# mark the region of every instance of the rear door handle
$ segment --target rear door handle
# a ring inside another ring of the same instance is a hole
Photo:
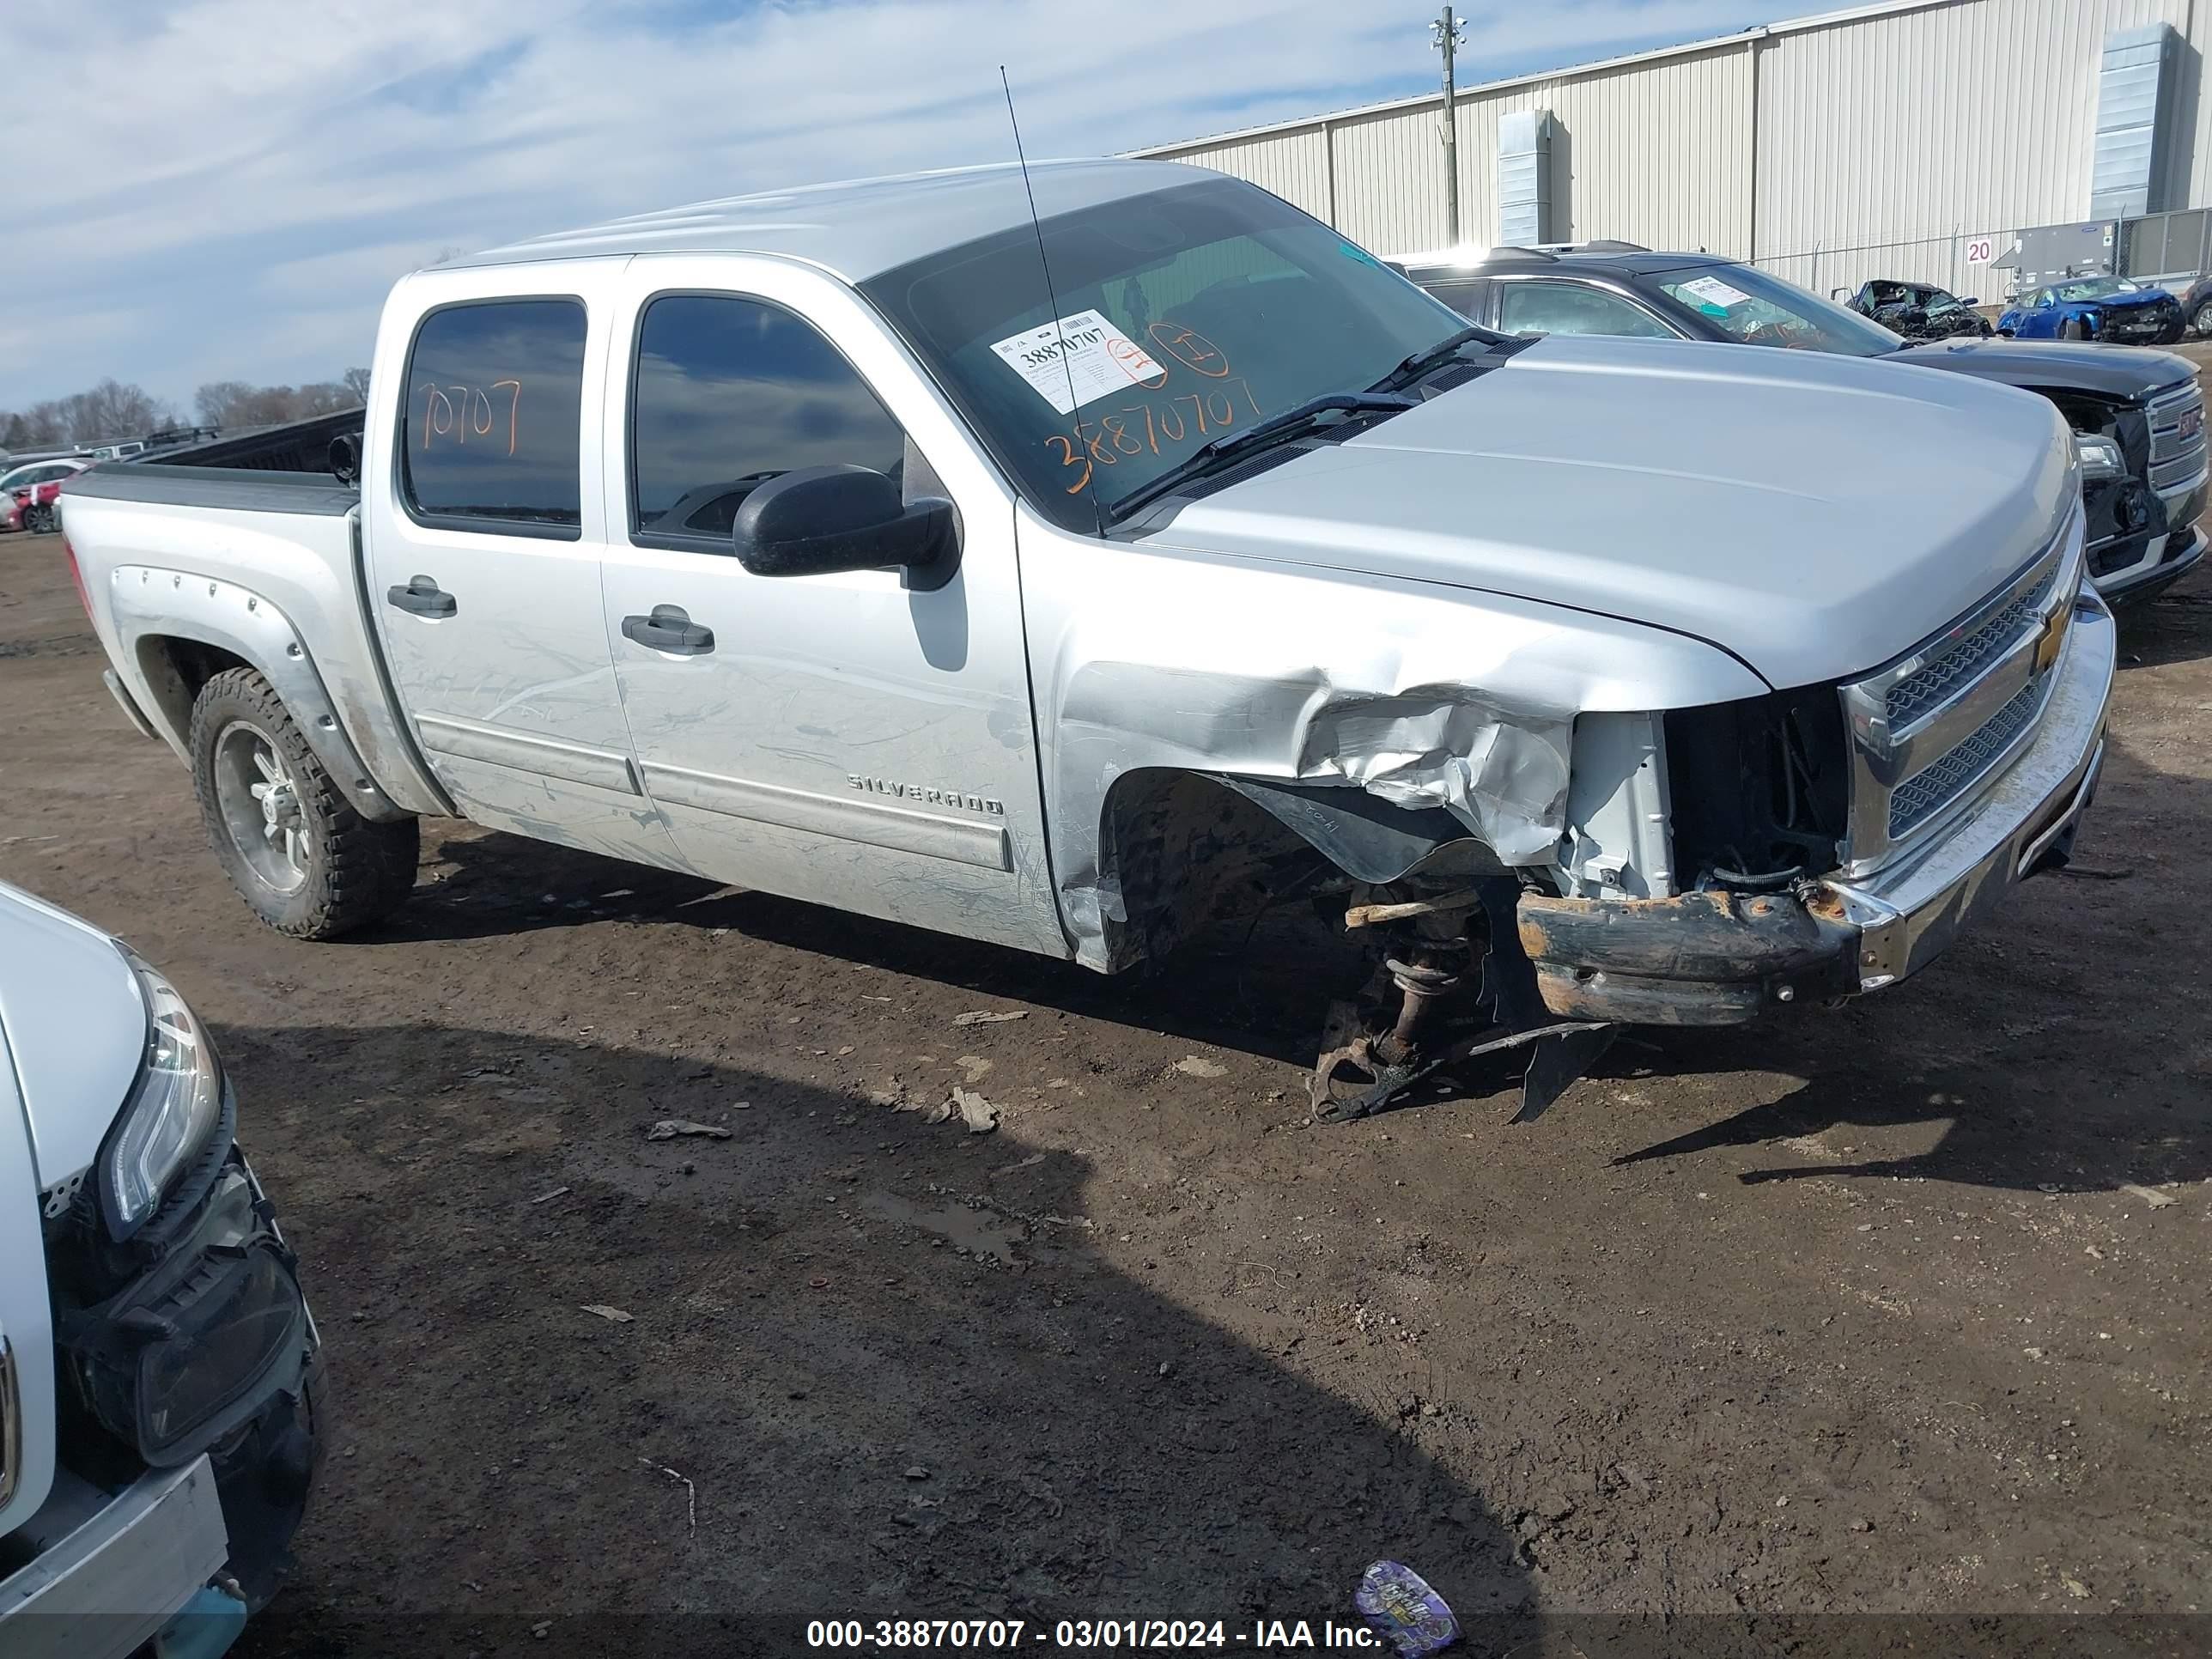
[[[414,614],[436,618],[451,617],[457,614],[458,605],[455,597],[440,589],[434,578],[417,574],[406,584],[392,586],[387,591],[387,601],[394,606]]]
[[[622,630],[625,637],[649,648],[675,654],[705,654],[714,650],[714,636],[711,629],[691,622],[683,606],[663,605],[655,606],[649,616],[632,615],[623,618]]]

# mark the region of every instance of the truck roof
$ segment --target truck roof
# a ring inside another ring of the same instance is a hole
[[[854,283],[925,256],[1030,222],[1030,191],[1042,218],[1219,176],[1207,169],[1157,161],[1081,159],[1030,163],[1026,185],[1021,167],[1010,162],[853,180],[716,199],[615,220],[600,225],[537,237],[449,261],[443,268],[488,267],[573,258],[678,252],[762,252],[807,261]]]

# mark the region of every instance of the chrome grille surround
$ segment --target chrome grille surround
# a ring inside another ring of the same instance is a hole
[[[1887,834],[1893,842],[1909,834],[1913,825],[1969,786],[2029,726],[2041,706],[2043,687],[2030,680],[1989,720],[1925,768],[1905,780],[1891,793]]]
[[[1988,663],[2013,646],[2028,626],[2039,624],[2058,574],[2057,562],[2046,561],[2039,567],[2043,573],[2034,584],[1948,647],[1936,648],[1918,669],[1890,688],[1885,701],[1890,729],[1900,730],[1924,714],[1948,701],[1954,689],[1970,683]]]
[[[13,1496],[20,1478],[22,1458],[21,1403],[15,1356],[7,1339],[0,1335],[0,1507],[4,1507]]]
[[[2150,447],[2148,481],[2154,493],[2167,497],[2191,489],[2204,481],[2207,470],[2207,444],[2203,424],[2203,398],[2193,379],[2154,397],[2149,404]]]
[[[1842,868],[1848,879],[1865,876],[1923,842],[1971,802],[2032,735],[2050,687],[2053,661],[2084,578],[2084,515],[2078,499],[2063,527],[2036,556],[1981,603],[1944,629],[1875,672],[1839,688],[1851,751],[1850,827]]]

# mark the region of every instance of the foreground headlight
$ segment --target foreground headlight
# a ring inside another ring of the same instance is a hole
[[[98,1174],[109,1233],[118,1241],[129,1237],[153,1213],[179,1173],[204,1154],[222,1119],[222,1073],[208,1033],[173,985],[155,969],[127,951],[149,1012],[148,1047],[137,1081],[102,1153]]]
[[[2108,481],[2125,476],[2127,471],[2124,455],[2115,440],[2100,434],[2075,434],[2075,443],[2084,483]]]
[[[81,1364],[86,1395],[102,1425],[154,1467],[172,1467],[188,1461],[264,1409],[277,1391],[295,1391],[313,1346],[290,1253],[262,1217],[250,1178],[241,1164],[231,1161],[177,1246],[160,1264],[113,1298],[64,1318],[62,1340]]]

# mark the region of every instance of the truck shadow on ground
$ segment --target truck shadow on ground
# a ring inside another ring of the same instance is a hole
[[[1370,969],[1362,951],[1300,901],[1203,933],[1156,968],[1106,977],[1066,962],[894,923],[503,834],[471,832],[444,840],[428,856],[434,876],[386,925],[360,937],[366,943],[496,937],[612,920],[720,931],[842,963],[1222,1044],[1303,1066],[1313,1063],[1327,999],[1356,992]]]
[[[2119,613],[2119,670],[2123,674],[2135,668],[2197,660],[2212,655],[2212,572],[2200,571],[2179,584],[2177,590]]]
[[[246,1113],[248,1146],[297,1248],[322,1330],[337,1424],[290,1589],[248,1629],[240,1656],[434,1654],[533,1649],[532,1626],[552,1620],[550,1652],[802,1652],[805,1619],[918,1615],[1223,1619],[1230,1644],[1259,1617],[1357,1623],[1349,1598],[1364,1567],[1380,1556],[1413,1563],[1480,1632],[1473,1651],[1498,1652],[1534,1629],[1533,1596],[1514,1538],[1440,1457],[1481,1425],[1362,1388],[1357,1370],[1317,1386],[1297,1261],[1222,1279],[1188,1307],[1152,1288],[1140,1213],[1096,1204],[1088,1158],[1024,1142],[1019,1114],[991,1135],[699,1058],[481,1030],[410,1025],[219,1030]],[[728,1127],[729,1139],[646,1139],[664,1116]]]
[[[1725,1031],[1660,1034],[1650,1074],[1780,1072],[1803,1079],[1780,1098],[1649,1145],[1617,1160],[1627,1164],[1825,1138],[1829,1157],[1739,1171],[1744,1182],[1858,1176],[1924,1178],[2047,1193],[2079,1193],[2212,1179],[2212,1049],[2202,1007],[2202,929],[2194,900],[2179,895],[2212,852],[2212,788],[2151,763],[2116,740],[2071,870],[2020,887],[2002,911],[1907,983],[1826,1015]],[[1936,1133],[1935,1143],[1916,1152],[1834,1157],[1838,1143],[1875,1139],[1917,1125]]]

